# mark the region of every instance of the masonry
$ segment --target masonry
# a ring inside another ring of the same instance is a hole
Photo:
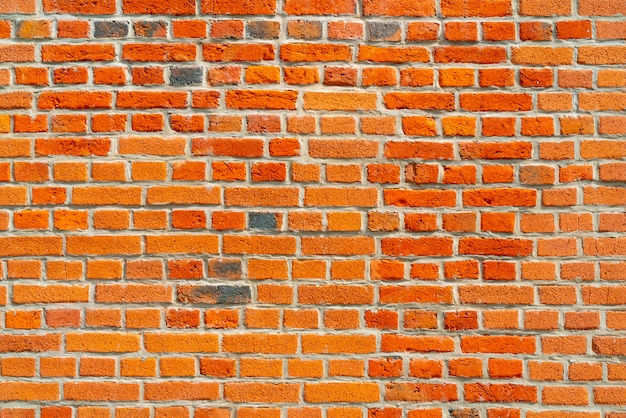
[[[626,1],[615,0],[0,0],[0,417],[19,418],[626,418],[626,211]]]

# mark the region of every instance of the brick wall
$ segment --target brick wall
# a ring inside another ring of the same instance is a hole
[[[626,1],[615,0],[0,0],[0,416],[7,418],[626,418],[626,284],[626,115]]]

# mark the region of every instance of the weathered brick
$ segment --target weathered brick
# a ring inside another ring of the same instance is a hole
[[[180,302],[187,303],[200,303],[224,305],[243,304],[248,304],[251,300],[251,288],[248,286],[234,285],[190,285],[186,286],[179,286],[177,290],[177,297]]]

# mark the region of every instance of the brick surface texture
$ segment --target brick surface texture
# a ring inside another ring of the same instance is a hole
[[[0,417],[13,418],[626,418],[626,0],[0,0]]]

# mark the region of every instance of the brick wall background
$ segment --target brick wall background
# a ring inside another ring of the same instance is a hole
[[[614,0],[0,0],[0,417],[60,418],[626,418],[626,258],[626,114],[626,1]]]

